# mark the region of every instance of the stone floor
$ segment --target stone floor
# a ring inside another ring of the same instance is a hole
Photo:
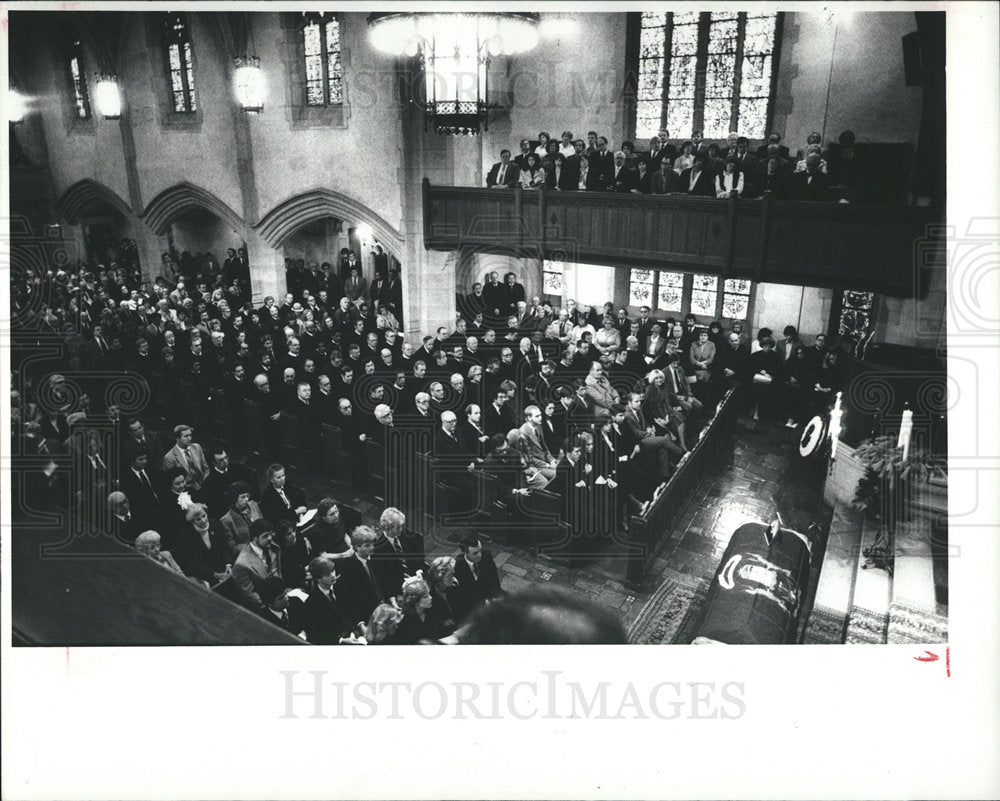
[[[803,460],[798,454],[796,432],[777,424],[740,418],[732,450],[725,452],[712,467],[654,561],[640,592],[625,588],[625,546],[613,543],[603,556],[583,566],[566,566],[533,554],[528,548],[495,542],[490,545],[506,590],[549,581],[572,589],[619,613],[627,628],[657,591],[665,586],[691,589],[709,584],[733,531],[744,522],[769,520],[777,507],[783,513],[787,525],[799,526],[815,520],[827,526],[831,510],[821,502],[825,465]],[[293,480],[305,487],[311,499],[328,494],[360,511],[365,523],[374,523],[384,507],[376,499],[336,482],[317,480],[293,473]],[[457,552],[444,533],[428,542],[428,557]],[[817,574],[822,558],[821,548],[812,568]],[[812,597],[807,595],[805,610],[811,607]]]

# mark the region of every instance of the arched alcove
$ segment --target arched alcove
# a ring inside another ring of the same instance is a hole
[[[227,249],[246,247],[246,225],[235,211],[211,192],[185,181],[161,192],[149,203],[142,217],[155,234],[167,237],[170,248],[178,259],[183,272],[190,274],[217,272],[225,259]],[[207,262],[210,254],[214,265]],[[249,279],[245,272],[243,278]]]
[[[139,222],[129,205],[114,191],[100,183],[90,179],[84,179],[74,184],[65,191],[57,202],[57,211],[68,223],[76,225],[85,217],[93,214],[98,210],[110,207],[126,219],[134,228]]]
[[[356,225],[364,224],[370,227],[374,236],[389,252],[398,257],[402,254],[403,238],[399,231],[379,215],[357,200],[328,189],[317,188],[287,199],[270,210],[255,227],[265,242],[277,249],[294,232],[315,221],[332,218]]]
[[[161,192],[147,205],[142,217],[152,231],[158,235],[165,235],[173,222],[192,209],[201,209],[210,213],[224,222],[243,239],[246,226],[244,221],[230,206],[209,191],[188,182],[183,182]]]
[[[142,224],[131,208],[115,191],[92,179],[84,179],[74,184],[65,191],[56,203],[57,213],[74,231],[65,238],[67,242],[73,241],[78,255],[91,263],[100,263],[116,258],[117,247],[123,238],[138,240],[142,238]]]

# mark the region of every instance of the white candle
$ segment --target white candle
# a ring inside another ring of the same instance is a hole
[[[913,413],[908,408],[903,410],[899,436],[897,442],[897,447],[903,447],[903,461],[907,462],[913,423],[912,424]]]
[[[842,392],[837,392],[835,403],[831,415],[829,430],[831,441],[831,461],[836,460],[839,440],[839,436],[841,429],[841,419],[842,415],[841,402]]]

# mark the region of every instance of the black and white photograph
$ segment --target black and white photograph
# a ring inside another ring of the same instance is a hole
[[[985,3],[396,4],[20,2],[1,9],[7,75],[3,266],[9,307],[0,355],[10,427],[3,449],[4,740],[6,798],[367,798],[996,797],[996,569],[998,242],[997,8]],[[481,765],[450,783],[405,780],[473,763]],[[72,723],[51,750],[29,745],[59,720]],[[397,775],[368,761],[381,741]]]

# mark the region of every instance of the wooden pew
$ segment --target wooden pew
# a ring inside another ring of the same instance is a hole
[[[16,642],[23,645],[72,646],[173,645],[283,645],[304,644],[298,638],[223,597],[159,565],[107,535],[70,536],[68,525],[38,531],[14,525],[11,534],[11,555],[14,578],[12,588],[12,627]]]
[[[625,584],[631,589],[640,590],[644,579],[659,549],[669,538],[674,526],[718,455],[732,443],[737,419],[739,386],[726,392],[714,417],[705,427],[698,441],[680,464],[668,483],[659,490],[643,514],[632,516],[630,522],[630,540],[636,547],[628,562]]]

